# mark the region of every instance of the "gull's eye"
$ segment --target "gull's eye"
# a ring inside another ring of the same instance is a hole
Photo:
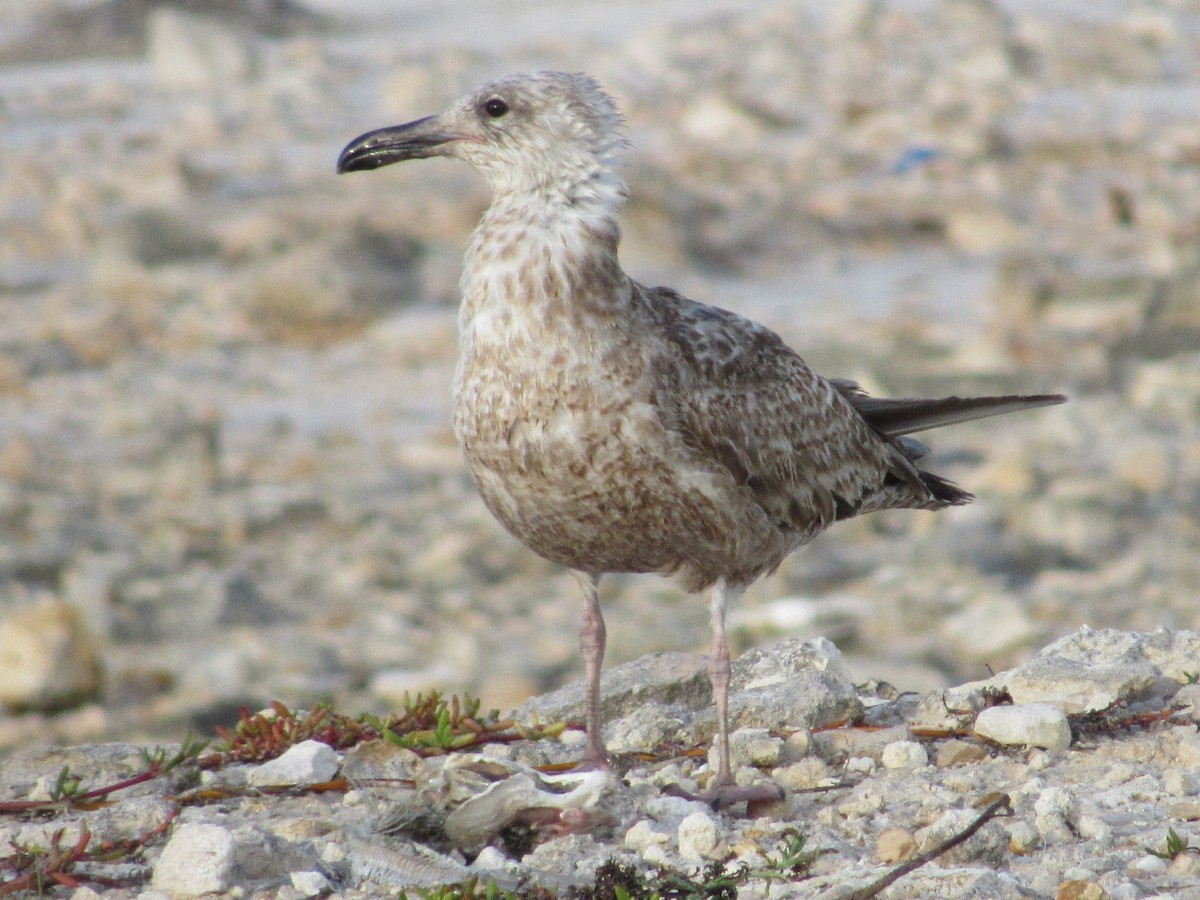
[[[507,114],[509,110],[508,104],[500,98],[494,97],[486,101],[484,105],[484,110],[491,118],[500,118]]]

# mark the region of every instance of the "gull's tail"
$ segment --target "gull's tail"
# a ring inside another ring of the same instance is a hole
[[[834,385],[871,427],[882,435],[895,441],[913,463],[928,453],[928,447],[908,435],[933,428],[1065,402],[1067,397],[1057,394],[1035,395],[1006,395],[986,397],[962,398],[955,396],[931,399],[909,398],[882,399],[871,397],[851,381],[834,380]],[[924,508],[934,509],[971,502],[973,496],[950,481],[927,471],[918,469],[916,473],[935,501]]]

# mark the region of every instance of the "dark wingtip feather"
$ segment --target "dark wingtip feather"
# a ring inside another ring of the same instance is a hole
[[[922,481],[934,497],[943,505],[963,505],[971,502],[976,498],[973,494],[960,488],[952,482],[942,477],[922,470],[920,476]]]
[[[870,425],[885,436],[894,437],[968,421],[1064,403],[1068,399],[1062,394],[1013,395],[966,398],[955,396],[932,399],[905,398],[885,399],[870,397],[854,386],[852,390],[840,384],[839,388],[843,394]]]

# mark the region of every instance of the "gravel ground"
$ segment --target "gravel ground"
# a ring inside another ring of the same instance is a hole
[[[767,322],[822,372],[856,379],[877,394],[1063,390],[1069,406],[939,432],[931,464],[979,495],[975,505],[938,514],[890,513],[838,525],[750,591],[736,617],[735,639],[743,651],[785,638],[833,640],[849,682],[884,681],[918,694],[987,677],[1086,625],[1135,633],[1199,628],[1200,449],[1200,143],[1200,8],[1186,2],[1145,6],[967,2],[756,5],[640,3],[637,18],[519,3],[489,42],[486,7],[472,4],[462,23],[403,4],[369,22],[332,3],[312,8],[229,2],[221,17],[197,4],[11,2],[0,38],[0,669],[0,754],[99,741],[165,742],[235,721],[239,707],[333,699],[341,710],[386,712],[417,690],[471,691],[488,707],[511,708],[577,678],[578,589],[571,577],[529,554],[490,519],[465,476],[448,424],[461,251],[487,196],[470,171],[439,161],[362,180],[334,176],[336,152],[362,130],[426,115],[488,76],[543,66],[589,70],[628,112],[630,202],[621,257],[631,274]],[[626,577],[605,584],[611,662],[707,645],[706,604],[653,577]],[[1178,727],[1116,742],[1159,776],[1198,767],[1170,752]],[[1151,800],[1154,818],[1186,832],[1167,801]],[[1139,897],[1154,893],[1113,861]],[[993,876],[1019,865],[987,856]]]

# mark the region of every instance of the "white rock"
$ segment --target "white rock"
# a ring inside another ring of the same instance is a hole
[[[1111,839],[1112,829],[1104,820],[1093,816],[1081,816],[1076,825],[1076,830],[1079,836],[1085,839],[1094,840],[1102,844],[1106,843]]]
[[[845,766],[847,774],[852,774],[868,776],[872,775],[877,769],[877,763],[872,757],[862,756],[848,758]]]
[[[172,894],[187,896],[193,896],[229,890],[234,860],[234,837],[230,831],[218,825],[187,823],[177,829],[165,847],[154,870],[152,881],[154,887]]]
[[[304,897],[314,897],[319,896],[332,890],[332,886],[324,874],[315,870],[295,871],[290,874],[291,883],[293,888]]]
[[[772,737],[765,728],[740,728],[730,733],[730,749],[731,765],[734,771],[745,766],[772,767],[778,764],[782,755],[783,739]],[[717,742],[714,741],[708,756],[710,766],[715,772],[719,763]]]
[[[1167,793],[1175,797],[1183,797],[1195,795],[1200,789],[1200,780],[1194,772],[1172,768],[1163,773],[1163,785]]]
[[[721,829],[717,821],[709,814],[702,812],[696,812],[687,816],[680,824],[678,830],[678,843],[680,855],[689,862],[701,862],[713,858],[714,852],[721,840]]]
[[[1072,791],[1059,787],[1051,787],[1043,790],[1034,804],[1036,826],[1047,842],[1067,842],[1074,839],[1080,816],[1080,807],[1078,799]]]
[[[1146,855],[1131,862],[1127,867],[1130,872],[1136,875],[1145,876],[1160,875],[1167,872],[1169,865],[1167,861],[1159,857],[1151,855]]]
[[[243,81],[252,73],[254,62],[250,47],[236,33],[210,18],[197,16],[161,6],[150,14],[147,29],[148,51],[156,85],[169,89],[209,89]]]
[[[998,866],[1007,854],[1010,840],[1008,833],[998,821],[992,820],[979,829],[973,836],[946,853],[940,861],[942,865],[964,865],[972,863],[983,863],[990,866]],[[916,833],[919,850],[925,852],[963,831],[977,817],[977,811],[966,809],[949,809],[942,813],[935,822]]]
[[[257,766],[247,774],[247,783],[254,786],[306,785],[328,781],[336,776],[339,765],[337,753],[326,744],[312,739],[295,745],[279,757]]]
[[[46,600],[30,607],[9,612],[0,623],[0,705],[19,710],[49,711],[96,697],[101,687],[101,669],[97,651],[77,612],[66,603],[56,600]]]
[[[882,752],[881,761],[884,767],[888,769],[919,768],[928,765],[928,754],[923,745],[914,741],[896,741],[885,746]]]
[[[508,865],[508,859],[500,850],[491,846],[487,846],[477,855],[472,865],[477,870],[482,870],[486,871],[495,870],[502,870]]]
[[[669,836],[654,828],[654,824],[647,820],[640,820],[628,829],[624,837],[624,846],[633,851],[643,853],[650,847],[664,845],[669,842]]]
[[[1027,609],[1013,597],[987,595],[976,600],[941,624],[939,631],[943,641],[954,657],[972,660],[994,660],[1016,650],[1031,646],[1041,636],[1041,628],[1033,621]]]
[[[1028,854],[1042,844],[1042,835],[1033,825],[1024,821],[1018,821],[1008,826],[1007,830],[1009,835],[1009,848],[1011,852],[1021,855]]]
[[[1058,707],[1051,704],[1032,703],[1023,705],[991,707],[980,712],[976,719],[974,727],[975,734],[1001,744],[1030,746],[1048,749],[1067,749],[1071,742],[1071,732],[1065,713]]]
[[[836,781],[831,767],[822,760],[814,757],[809,757],[787,766],[776,768],[772,773],[772,778],[782,787],[793,790],[802,789],[808,789]]]

